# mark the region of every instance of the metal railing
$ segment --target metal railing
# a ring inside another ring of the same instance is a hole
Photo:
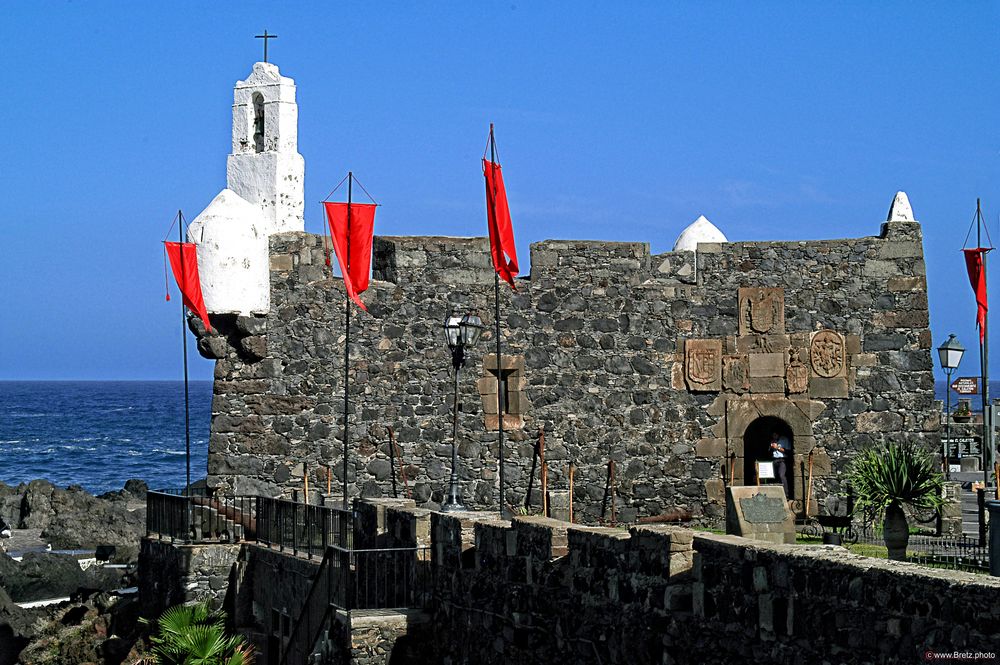
[[[284,647],[281,660],[282,665],[286,663],[308,663],[309,652],[315,644],[328,621],[332,607],[330,600],[332,589],[332,563],[335,559],[335,551],[331,546],[326,551],[295,624]]]
[[[980,538],[963,535],[947,537],[943,536],[929,536],[910,534],[907,547],[907,560],[925,565],[972,571],[989,571],[989,547],[980,542]],[[867,526],[855,527],[854,531],[857,535],[857,542],[865,545],[884,546],[882,530],[876,527]]]
[[[425,606],[432,590],[430,547],[422,547],[352,550],[335,546],[331,548],[335,557],[331,569],[331,592],[330,601],[334,606],[347,611],[363,609],[418,608]]]
[[[342,610],[349,613],[353,610],[426,607],[432,591],[432,570],[430,565],[431,547],[396,548],[359,550],[330,545],[326,550],[316,575],[282,654],[281,665],[307,662],[311,651],[328,624],[333,610]]]
[[[283,499],[257,497],[258,542],[277,547],[281,550],[290,549],[294,554],[304,553],[309,558],[325,554],[327,547],[335,545],[351,548],[354,542],[354,513],[350,510],[329,506],[305,504]]]
[[[354,541],[354,516],[351,510],[329,506],[305,504],[283,499],[249,495],[228,495],[197,487],[187,494],[177,490],[150,491],[147,495],[147,536],[187,542],[255,542],[312,558],[323,554],[329,545],[338,545],[351,548]]]

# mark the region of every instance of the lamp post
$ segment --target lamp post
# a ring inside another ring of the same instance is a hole
[[[946,437],[943,449],[943,462],[945,477],[949,478],[948,454],[950,447],[950,413],[951,379],[952,373],[959,365],[965,350],[952,333],[947,340],[938,349],[940,363],[947,376],[946,397]],[[961,450],[957,456],[961,457]]]
[[[475,345],[481,336],[483,327],[482,320],[474,313],[470,313],[463,316],[451,314],[445,319],[444,330],[447,342],[452,354],[452,360],[454,371],[454,398],[453,417],[452,462],[450,478],[449,496],[442,507],[442,511],[447,512],[464,510],[459,494],[457,468],[457,435],[459,396],[459,379],[460,371],[465,362],[465,349]]]

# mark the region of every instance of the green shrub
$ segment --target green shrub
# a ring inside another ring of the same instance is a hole
[[[225,629],[225,615],[222,611],[213,612],[206,602],[193,605],[178,605],[167,609],[155,623],[155,634],[150,637],[153,657],[145,662],[161,665],[251,665],[253,661],[252,649],[246,644],[242,636],[227,636]]]
[[[937,510],[945,503],[942,494],[944,478],[940,470],[938,461],[925,450],[910,442],[879,445],[864,450],[858,454],[848,467],[846,476],[855,498],[855,511],[862,511],[874,520],[880,517],[890,506],[906,504],[917,510]]]

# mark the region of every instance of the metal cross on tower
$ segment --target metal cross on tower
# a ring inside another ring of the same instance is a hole
[[[272,35],[268,33],[266,28],[263,35],[256,35],[255,38],[262,39],[264,40],[264,63],[268,62],[268,40],[270,39],[277,38],[277,35]]]

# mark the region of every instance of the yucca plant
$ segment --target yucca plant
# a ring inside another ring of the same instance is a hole
[[[862,450],[849,465],[846,474],[855,498],[855,511],[861,511],[873,518],[883,517],[883,535],[890,560],[905,560],[909,536],[907,520],[901,506],[906,504],[917,510],[939,510],[945,503],[942,493],[944,479],[937,462],[927,451],[910,442],[897,443],[892,442]]]
[[[253,665],[252,649],[241,636],[227,636],[225,630],[225,614],[220,611],[212,611],[206,602],[193,605],[178,605],[167,609],[155,623],[156,633],[151,638],[153,658],[145,662],[161,665]]]

